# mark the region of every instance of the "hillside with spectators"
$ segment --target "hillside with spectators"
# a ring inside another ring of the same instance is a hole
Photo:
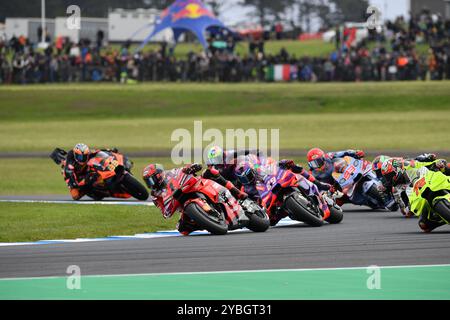
[[[203,81],[214,82],[261,82],[275,80],[270,76],[272,67],[279,65],[290,65],[288,81],[318,82],[329,81],[377,81],[400,80],[441,80],[450,78],[450,21],[444,20],[440,14],[433,14],[425,11],[409,20],[399,16],[395,21],[387,21],[381,33],[372,33],[369,37],[360,42],[349,43],[343,34],[342,39],[336,39],[336,49],[328,54],[317,56],[309,56],[301,55],[288,45],[284,47],[278,52],[265,52],[265,45],[271,41],[279,41],[286,37],[279,26],[274,25],[272,34],[265,37],[255,38],[251,36],[243,39],[238,45],[248,48],[242,52],[237,52],[235,38],[228,37],[209,38],[209,51],[191,51],[182,56],[174,55],[174,49],[163,42],[159,49],[136,51],[129,42],[119,46],[104,46],[102,42],[93,42],[81,39],[78,43],[70,42],[69,38],[57,37],[46,50],[37,49],[37,43],[32,43],[25,37],[0,38],[0,84],[14,84],[105,81],[127,83],[150,81],[193,82]]]

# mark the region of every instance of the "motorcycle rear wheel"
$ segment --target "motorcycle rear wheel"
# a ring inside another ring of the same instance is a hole
[[[201,228],[203,228],[209,232],[214,235],[225,235],[228,231],[228,226],[226,221],[221,212],[222,218],[220,222],[214,219],[204,210],[196,203],[189,203],[184,212]]]
[[[312,227],[319,227],[323,225],[323,220],[315,215],[308,206],[308,200],[300,197],[291,196],[286,199],[285,206],[289,213],[290,212],[294,220],[300,221],[305,223]]]
[[[141,201],[145,201],[149,198],[149,194],[145,187],[135,178],[130,174],[125,174],[122,181],[121,180],[121,184],[127,193],[128,193],[133,197]]]

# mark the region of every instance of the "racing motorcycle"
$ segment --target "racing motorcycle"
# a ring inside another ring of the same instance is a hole
[[[108,197],[127,199],[133,197],[139,200],[144,201],[148,199],[149,195],[145,187],[130,173],[133,166],[132,162],[125,156],[115,150],[100,151],[92,158],[87,162],[88,172],[87,177],[79,183],[81,187],[86,186],[88,190],[86,195],[91,198],[98,201]],[[61,166],[64,170],[67,154],[64,149],[56,148],[50,156],[56,164]]]
[[[261,200],[262,205],[271,213],[283,216],[288,216],[292,219],[298,221],[303,222],[313,227],[318,227],[322,226],[324,221],[331,223],[338,223],[342,221],[343,217],[342,209],[336,205],[335,201],[332,197],[325,194],[319,195],[317,187],[305,179],[289,170],[282,169],[274,163],[270,165],[266,165],[259,168],[259,174],[261,178],[257,183],[257,187]]]
[[[322,216],[325,221],[331,224],[338,224],[343,221],[344,216],[343,209],[338,205],[336,200],[342,197],[344,195],[338,191],[333,192],[329,191],[320,192],[315,184],[309,181],[304,177],[297,173],[298,184],[303,195],[307,197],[313,204],[314,209],[320,211]]]
[[[363,159],[357,159],[347,156],[334,163],[334,171],[332,175],[337,185],[342,191],[343,194],[354,204],[363,206],[367,206],[373,209],[385,209],[391,211],[397,211],[399,207],[391,192],[387,192],[382,182],[377,176],[373,169],[372,163]]]
[[[412,183],[412,187],[408,191],[408,198],[411,211],[417,216],[426,215],[430,221],[443,222],[450,225],[450,177],[439,171],[434,171],[424,167],[419,169],[418,170],[418,178]]]
[[[168,193],[181,204],[181,214],[186,215],[197,224],[200,229],[204,229],[215,235],[224,235],[229,231],[240,229],[245,227],[254,232],[265,232],[270,226],[270,221],[265,209],[249,199],[237,201],[226,188],[211,180],[207,179],[191,174],[180,172],[177,176],[170,179],[168,183]]]

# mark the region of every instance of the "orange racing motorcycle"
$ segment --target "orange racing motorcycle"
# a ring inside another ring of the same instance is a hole
[[[149,195],[146,189],[131,173],[133,163],[125,156],[115,150],[101,150],[95,154],[95,156],[88,161],[87,177],[80,183],[80,186],[89,186],[86,195],[91,198],[98,201],[108,197],[125,199],[134,198],[138,200],[144,201],[148,199]],[[64,175],[64,169],[66,162],[67,152],[57,147],[50,156],[56,164],[61,166]]]

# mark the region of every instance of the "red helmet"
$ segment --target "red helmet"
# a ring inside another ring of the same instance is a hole
[[[409,183],[409,178],[407,175],[402,162],[398,163],[396,159],[391,159],[384,161],[381,167],[381,171],[382,175],[386,181],[395,184],[405,184]]]
[[[325,155],[326,155],[324,151],[318,148],[313,148],[315,149],[312,149],[308,152],[307,157],[309,167],[313,170],[322,168],[325,164]]]
[[[158,164],[149,164],[143,171],[143,178],[147,185],[150,189],[163,189],[166,184],[166,180],[164,168],[162,165]]]

